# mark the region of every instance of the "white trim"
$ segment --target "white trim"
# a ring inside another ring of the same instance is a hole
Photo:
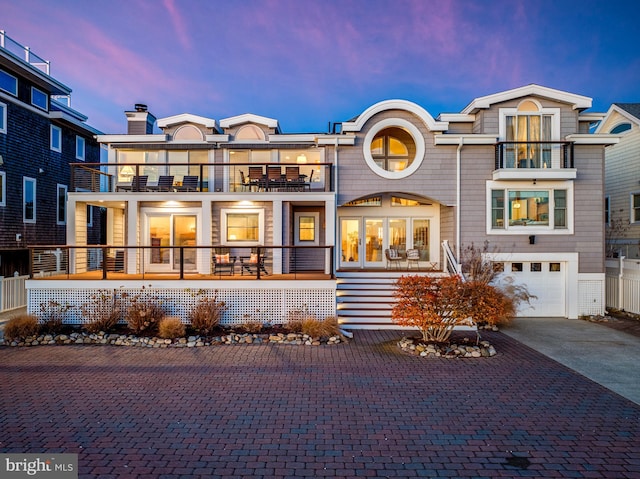
[[[462,110],[462,114],[469,114],[477,112],[477,110],[490,108],[494,104],[504,102],[522,97],[535,95],[551,99],[560,102],[572,104],[573,109],[586,109],[591,107],[592,103],[591,98],[562,91],[534,84],[530,84],[525,86],[486,96],[474,99],[469,105]]]
[[[294,142],[306,142],[315,143],[317,135],[315,134],[275,134],[273,135],[268,135],[268,141],[273,143]]]
[[[640,224],[640,217],[637,220],[634,220],[634,207],[633,202],[634,196],[639,196],[640,198],[640,191],[633,191],[629,193],[629,202],[630,212],[629,219],[630,225],[635,225]],[[640,212],[639,211],[639,216],[640,216]]]
[[[421,165],[425,156],[425,145],[424,138],[420,131],[417,127],[407,120],[396,118],[388,118],[376,123],[369,131],[365,137],[363,143],[363,152],[366,163],[373,172],[379,176],[388,179],[400,179],[408,177],[416,171]],[[406,130],[412,137],[416,146],[416,154],[411,164],[403,170],[396,172],[387,171],[379,167],[375,162],[371,154],[371,144],[376,135],[381,131],[391,127],[397,127]]]
[[[519,112],[517,107],[515,108],[503,108],[499,109],[499,137],[502,141],[506,141],[506,116],[537,116],[550,115],[552,118],[551,133],[552,137],[548,141],[560,141],[561,137],[560,120],[560,108],[543,108],[540,106],[538,112]],[[539,104],[535,99],[527,98],[522,101],[530,101]],[[556,159],[555,156],[552,161]]]
[[[331,145],[329,146],[346,145],[351,146],[355,145],[355,135],[351,134],[343,136],[342,135],[320,136],[316,140],[318,145]]]
[[[366,110],[353,122],[346,122],[342,123],[342,132],[357,132],[361,131],[367,121],[375,115],[381,112],[394,109],[405,110],[418,116],[431,131],[446,131],[448,128],[448,122],[435,121],[431,115],[422,107],[410,101],[395,99],[397,100],[388,100],[377,103],[373,105]]]
[[[221,208],[220,229],[220,243],[225,246],[246,247],[250,247],[264,245],[265,231],[265,208],[244,208],[240,209],[234,208]],[[258,241],[229,241],[226,236],[227,232],[227,214],[258,214],[259,224]]]
[[[606,113],[592,112],[583,112],[578,114],[578,121],[581,122],[585,122],[594,123],[600,121],[602,121],[606,115]]]
[[[294,245],[305,245],[318,246],[319,244],[320,229],[319,220],[320,219],[319,212],[294,212]],[[300,217],[314,217],[314,240],[300,240],[300,222],[299,224]]]
[[[253,114],[247,113],[245,114],[239,115],[220,120],[219,124],[221,128],[229,128],[245,123],[255,123],[260,124],[266,126],[270,128],[278,128],[278,120],[257,115]]]
[[[566,136],[566,140],[573,141],[577,145],[613,145],[619,143],[620,139],[618,134],[571,134]]]
[[[228,142],[230,137],[231,136],[224,134],[214,134],[212,135],[205,135],[205,141],[209,143],[211,143]]]
[[[497,135],[483,134],[436,134],[434,137],[434,145],[451,145],[458,146],[462,140],[463,145],[494,145],[498,140]]]
[[[1,102],[0,103],[0,133],[6,134],[7,132],[7,113],[8,109],[6,104]]]
[[[134,143],[138,142],[142,143],[161,142],[166,142],[169,136],[165,134],[141,135],[135,135],[118,134],[114,135],[96,135],[97,142],[110,144],[125,143]]]
[[[188,123],[189,124],[184,124],[176,128],[172,135],[172,143],[177,144],[184,143],[188,143],[193,144],[191,143],[205,142],[205,136],[201,130],[192,124]],[[197,131],[200,137],[199,139],[177,139],[175,138],[179,131],[180,131],[186,128],[190,129],[188,130],[193,130]]]
[[[0,171],[0,206],[6,206],[6,172],[4,171]]]
[[[62,150],[62,129],[59,127],[55,125],[51,124],[50,127],[50,148],[52,151],[61,152]],[[54,133],[53,135],[54,130],[58,132],[59,147],[54,147],[53,143]]]
[[[37,215],[36,206],[37,208],[37,180],[34,178],[23,176],[23,192],[22,199],[23,219],[23,223],[28,223],[32,224],[36,223]],[[26,214],[25,187],[26,183],[33,183],[33,219],[26,219]]]
[[[608,127],[610,119],[613,115],[615,113],[625,118],[636,125],[640,126],[640,118],[636,117],[627,111],[621,108],[615,104],[612,104],[602,120],[596,129],[594,133],[599,134],[603,130],[607,131],[611,128]]]
[[[475,121],[476,115],[474,114],[450,113],[441,113],[436,119],[440,121],[452,123],[467,123]]]
[[[196,115],[185,113],[176,115],[159,119],[156,120],[158,128],[164,128],[183,123],[193,123],[201,125],[207,128],[217,128],[217,124],[216,120]]]
[[[536,185],[529,181],[515,181],[507,183],[492,181],[487,181],[486,196],[486,235],[532,235],[574,235],[574,181],[536,181]],[[508,226],[508,192],[513,190],[528,191],[549,191],[549,226],[544,226],[531,225],[527,226]],[[505,226],[501,229],[492,227],[492,190],[505,190],[504,215],[503,219]],[[553,190],[563,190],[567,191],[566,204],[566,227],[556,229],[554,225],[554,217],[555,211]]]

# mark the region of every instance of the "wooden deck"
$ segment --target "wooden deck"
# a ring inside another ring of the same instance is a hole
[[[157,281],[162,280],[180,280],[179,273],[156,273],[130,274],[118,272],[108,272],[105,280],[153,280]],[[331,275],[318,272],[306,272],[304,273],[296,273],[273,275],[271,274],[267,275],[261,274],[260,281],[289,281],[293,280],[300,281],[328,280],[333,279]],[[182,280],[189,280],[214,281],[250,281],[258,279],[255,275],[239,274],[230,275],[226,274],[207,275],[203,274],[185,272]],[[99,280],[103,280],[103,275],[102,271],[92,271],[88,272],[75,274],[59,274],[48,276],[35,276],[31,279],[38,280],[72,280],[76,281]]]

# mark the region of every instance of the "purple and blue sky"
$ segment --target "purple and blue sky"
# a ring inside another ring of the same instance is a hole
[[[379,100],[398,98],[414,101],[435,116],[444,112],[459,112],[474,98],[533,83],[594,98],[592,111],[606,111],[612,102],[640,102],[640,50],[637,43],[640,20],[640,1],[549,0],[317,0],[0,0],[0,30],[51,63],[51,75],[73,89],[71,106],[89,117],[88,123],[106,133],[122,133],[127,129],[123,111],[133,109],[134,103],[145,103],[158,118],[187,113],[218,119],[249,113],[276,118],[284,132],[326,132],[328,123],[351,119]]]

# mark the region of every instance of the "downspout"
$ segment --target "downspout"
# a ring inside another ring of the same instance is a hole
[[[456,166],[456,257],[458,264],[458,269],[461,270],[460,260],[461,256],[461,247],[460,243],[461,239],[461,231],[460,233],[461,220],[461,152],[464,142],[462,135],[459,139],[459,143],[457,147]],[[461,271],[457,271],[459,274]]]

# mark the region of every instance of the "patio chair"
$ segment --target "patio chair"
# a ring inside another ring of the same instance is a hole
[[[394,265],[396,269],[399,269],[402,258],[396,249],[385,249],[385,256],[387,261],[386,265],[388,270],[390,266]]]
[[[222,274],[224,271],[230,275],[235,275],[235,267],[236,257],[227,253],[225,254],[214,254],[213,256],[214,274]]]
[[[311,184],[313,180],[313,177],[314,171],[312,168],[311,171],[308,181],[303,181],[303,189],[305,189],[310,191],[311,189]]]
[[[198,187],[198,183],[199,177],[197,176],[190,176],[188,175],[183,177],[182,185],[176,187],[176,190],[182,192],[197,191]]]
[[[251,180],[246,178],[244,173],[241,169],[240,171],[241,181],[241,190],[244,191],[251,191],[252,189],[253,184],[252,184]]]
[[[271,191],[279,191],[283,187],[284,183],[282,177],[281,168],[278,166],[268,166],[267,171],[267,177],[268,189]]]
[[[266,255],[262,255],[261,254],[259,258],[257,253],[251,253],[250,257],[240,257],[241,267],[241,275],[244,275],[245,270],[249,275],[257,275],[258,269],[266,275],[269,275],[265,267],[265,259]]]
[[[142,175],[140,176],[133,176],[131,183],[118,185],[117,189],[127,191],[142,192],[147,191],[147,187],[148,175]]]
[[[418,249],[408,249],[406,253],[407,257],[407,268],[410,269],[415,265],[416,269],[420,268],[419,260],[420,262],[420,253]]]

